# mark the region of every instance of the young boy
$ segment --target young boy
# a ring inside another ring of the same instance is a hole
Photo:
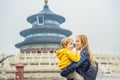
[[[66,68],[71,64],[74,62],[78,62],[80,60],[80,56],[79,52],[74,53],[72,50],[74,48],[73,39],[69,38],[64,38],[64,40],[63,38],[61,42],[62,46],[62,49],[56,51],[56,55],[59,61],[58,60],[58,65],[60,69],[61,70],[62,70]],[[75,70],[74,72],[68,75],[67,78],[75,80],[82,80],[82,78]]]

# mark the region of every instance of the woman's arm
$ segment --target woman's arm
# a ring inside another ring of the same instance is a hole
[[[87,51],[82,51],[81,54],[81,58],[79,62],[75,63],[73,63],[68,67],[61,72],[61,76],[65,77],[69,74],[71,73],[75,70],[79,68],[79,66],[81,66],[84,61],[89,58],[89,55]]]

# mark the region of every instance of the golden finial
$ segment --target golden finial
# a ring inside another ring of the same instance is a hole
[[[48,0],[43,0],[45,1],[45,5],[47,5],[48,4]]]

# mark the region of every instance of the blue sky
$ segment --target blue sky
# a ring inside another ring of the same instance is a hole
[[[64,28],[71,30],[73,32],[72,38],[75,39],[75,36],[81,34],[86,34],[88,37],[90,46],[93,52],[94,51],[96,53],[111,53],[116,54],[116,53],[120,54],[120,9],[120,0],[49,0],[48,4],[50,9],[55,13],[60,15],[66,18],[66,19],[65,23],[61,24],[61,27]],[[8,55],[11,54],[17,54],[19,53],[19,49],[15,48],[15,44],[24,40],[24,38],[23,37],[19,35],[19,32],[25,29],[32,27],[32,25],[27,22],[26,19],[29,16],[37,13],[41,11],[44,5],[44,0],[0,0],[0,23],[1,27],[0,32],[0,53],[4,53]]]

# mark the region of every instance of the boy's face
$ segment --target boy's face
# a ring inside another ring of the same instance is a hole
[[[66,48],[69,48],[67,49],[72,50],[74,48],[74,44],[73,41],[71,41],[67,44]]]

